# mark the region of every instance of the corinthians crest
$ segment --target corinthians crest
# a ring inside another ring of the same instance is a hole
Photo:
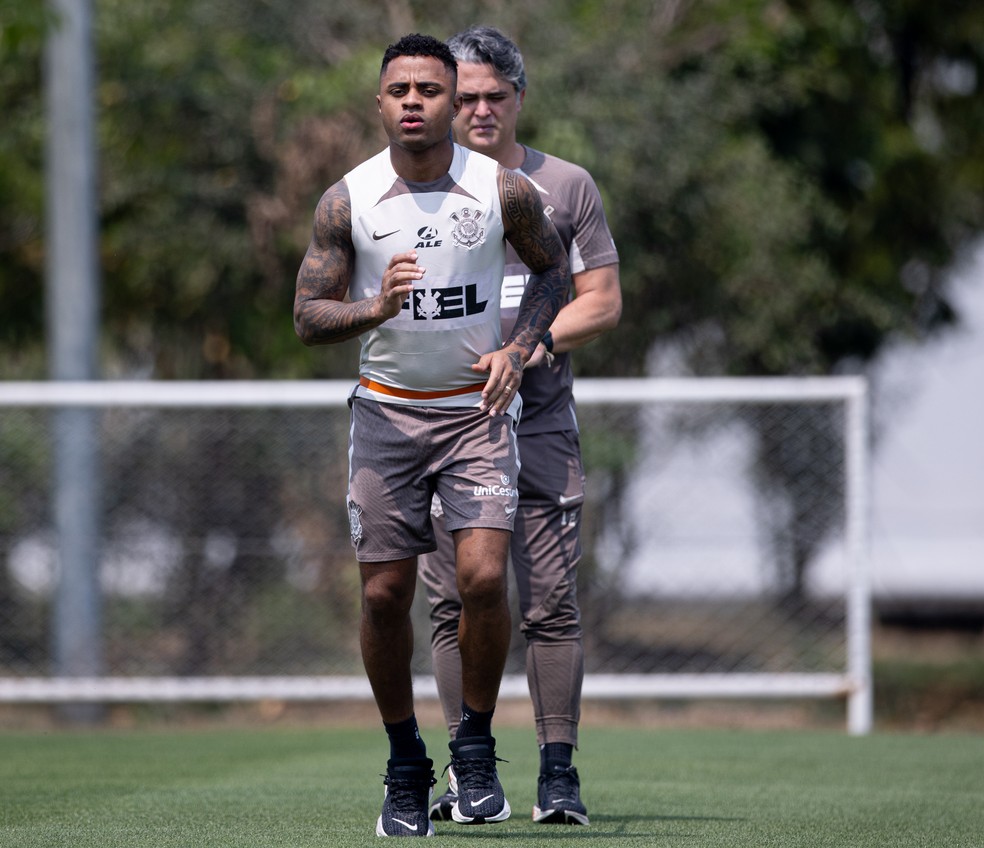
[[[452,237],[456,246],[460,246],[470,250],[474,247],[483,243],[485,239],[485,228],[480,223],[483,216],[483,211],[464,208],[450,216],[455,223],[452,232]]]
[[[361,522],[362,508],[358,505],[351,501],[348,501],[348,508],[351,539],[353,545],[357,545],[362,539],[363,535],[363,527]]]

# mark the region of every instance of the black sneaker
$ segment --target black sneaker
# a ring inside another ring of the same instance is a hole
[[[449,788],[458,796],[452,805],[451,814],[454,821],[463,824],[480,824],[504,821],[510,817],[511,810],[497,775],[494,737],[467,737],[450,742],[451,756],[451,766],[449,770]]]
[[[387,772],[384,777],[385,795],[381,814],[376,825],[376,836],[419,837],[434,836],[434,828],[428,816],[431,788],[435,783],[432,760],[428,759],[390,759],[387,764]]]
[[[455,779],[452,768],[449,766],[448,770],[449,780],[448,789],[441,795],[433,800],[431,804],[429,813],[431,821],[448,821],[452,820],[452,807],[457,798],[457,793],[451,789]]]
[[[538,786],[538,804],[533,807],[533,822],[544,823],[582,825],[588,825],[589,821],[586,809],[580,798],[580,789],[579,776],[574,766],[539,775]]]

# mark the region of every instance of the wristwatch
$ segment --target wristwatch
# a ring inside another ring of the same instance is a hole
[[[545,347],[545,363],[547,367],[551,367],[554,361],[553,346],[554,344],[551,332],[547,330],[542,337],[540,343]]]

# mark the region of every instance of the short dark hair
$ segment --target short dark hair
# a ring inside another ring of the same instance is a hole
[[[510,83],[518,94],[524,91],[527,85],[523,57],[518,47],[512,40],[496,27],[475,25],[451,37],[448,41],[448,45],[453,55],[458,62],[490,65],[495,73]]]
[[[383,58],[380,73],[381,77],[388,65],[393,59],[404,56],[417,56],[434,57],[441,61],[456,79],[457,75],[457,63],[451,51],[443,41],[428,35],[416,34],[410,34],[403,37],[386,49]]]

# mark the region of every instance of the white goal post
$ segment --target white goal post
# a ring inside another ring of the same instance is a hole
[[[659,403],[843,404],[843,535],[847,580],[844,598],[845,660],[843,669],[831,673],[588,673],[582,690],[586,699],[838,698],[847,700],[847,732],[857,735],[869,733],[873,723],[871,655],[871,608],[867,543],[869,473],[868,388],[862,377],[810,378],[694,378],[578,379],[574,389],[579,408],[610,404],[637,406]],[[351,381],[323,381],[184,381],[0,382],[0,414],[11,409],[99,409],[122,408],[175,409],[344,407],[352,387]],[[368,682],[360,676],[131,676],[78,677],[4,676],[0,670],[0,702],[47,703],[278,699],[290,700],[371,699]],[[503,680],[501,697],[527,697],[526,677],[512,673]],[[418,698],[436,698],[434,677],[423,675],[414,680]]]

